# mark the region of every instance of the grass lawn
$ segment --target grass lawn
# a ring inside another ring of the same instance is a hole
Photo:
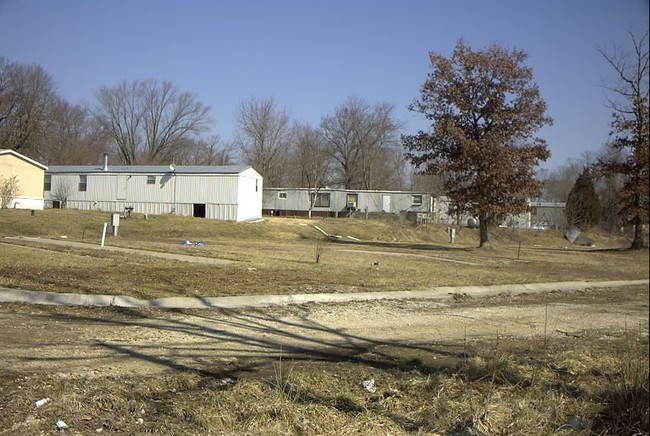
[[[492,230],[492,250],[478,249],[477,229],[459,228],[455,245],[450,245],[444,225],[418,226],[394,219],[318,219],[268,218],[258,223],[239,223],[170,216],[154,216],[147,219],[137,215],[127,220],[121,220],[117,237],[106,236],[106,245],[231,260],[235,262],[224,266],[205,265],[102,250],[90,250],[42,244],[32,238],[20,241],[1,239],[0,252],[0,286],[45,291],[127,295],[147,299],[184,295],[212,297],[237,295],[409,290],[445,286],[484,285],[584,280],[591,281],[637,279],[648,278],[648,250],[632,251],[621,249],[629,243],[624,239],[594,234],[595,248],[572,246],[559,232],[496,228]],[[88,242],[99,246],[104,222],[111,221],[108,213],[67,210],[43,210],[32,216],[29,211],[0,210],[0,237],[18,236]],[[341,242],[327,242],[314,226],[341,237]],[[205,242],[204,246],[180,244],[184,240]],[[362,245],[353,239],[369,242]]]

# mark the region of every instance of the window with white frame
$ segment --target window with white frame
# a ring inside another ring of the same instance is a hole
[[[78,191],[80,192],[84,192],[87,191],[87,176],[85,175],[79,175]]]
[[[155,185],[156,183],[156,176],[154,175],[148,175],[147,178],[147,184],[151,184]]]
[[[278,198],[281,199],[287,199],[287,193],[285,192],[279,192],[278,194]]]
[[[412,195],[412,205],[418,206],[422,205],[422,201],[423,201],[422,195]]]

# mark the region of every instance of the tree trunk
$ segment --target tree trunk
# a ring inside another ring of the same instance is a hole
[[[635,250],[644,248],[643,247],[643,233],[644,227],[642,224],[636,223],[634,226],[634,238],[630,247],[631,249],[635,249]]]
[[[490,247],[489,240],[489,234],[488,230],[489,226],[489,218],[487,214],[481,214],[479,218],[480,243],[479,248],[484,248],[482,247],[488,248]]]

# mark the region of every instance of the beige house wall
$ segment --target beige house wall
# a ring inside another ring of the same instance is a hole
[[[19,191],[15,199],[18,204],[11,207],[26,207],[30,208],[37,207],[42,208],[44,190],[45,166],[15,152],[10,152],[4,151],[0,156],[0,179],[4,181],[15,176],[17,177]]]

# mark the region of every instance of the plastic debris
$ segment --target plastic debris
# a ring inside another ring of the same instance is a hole
[[[581,416],[576,415],[569,421],[568,425],[573,429],[579,429],[583,428],[584,425],[583,420]]]
[[[185,241],[181,241],[181,244],[187,246],[195,245],[198,246],[204,246],[207,244],[203,241],[199,241],[195,243],[192,242],[188,240],[183,240]]]
[[[575,245],[584,246],[588,246],[592,247],[595,246],[594,241],[584,235],[576,228],[572,227],[572,228],[568,229],[565,235],[565,239],[574,244]]]
[[[60,430],[64,430],[69,428],[68,427],[66,423],[62,420],[61,421],[60,419],[56,421],[56,425]]]
[[[375,380],[373,379],[369,379],[371,380],[366,380],[362,382],[363,387],[369,392],[371,393],[375,393],[376,391],[375,384]]]
[[[49,398],[44,398],[39,400],[34,403],[35,407],[40,407],[46,404],[52,400],[48,397]]]

